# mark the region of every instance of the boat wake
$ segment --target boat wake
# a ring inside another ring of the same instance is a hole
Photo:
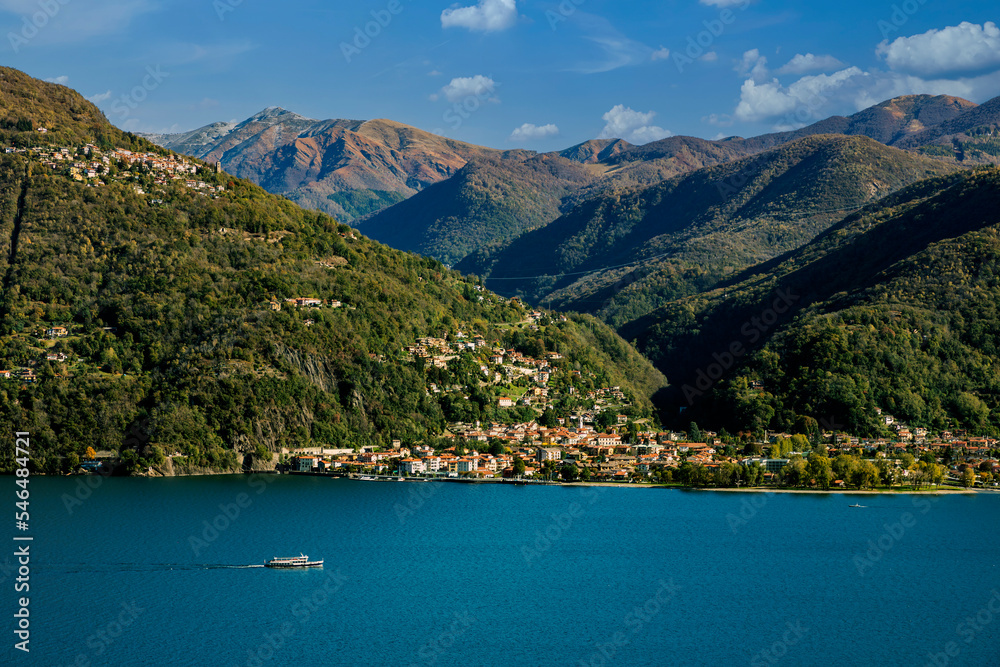
[[[227,564],[159,563],[152,564],[132,563],[118,563],[97,565],[80,563],[82,564],[57,564],[41,566],[45,569],[61,570],[69,573],[98,572],[143,572],[166,571],[196,571],[205,570],[265,568],[263,564],[245,564],[241,565]]]

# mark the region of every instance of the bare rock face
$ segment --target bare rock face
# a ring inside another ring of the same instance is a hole
[[[147,135],[148,139],[165,147],[212,162],[219,162],[226,172],[253,181],[271,192],[283,195],[305,207],[325,211],[346,222],[381,209],[451,176],[473,158],[502,152],[441,137],[403,124],[381,119],[367,121],[336,119],[319,121],[273,106],[240,123],[215,123],[190,132],[175,134]],[[360,204],[350,195],[361,191]]]

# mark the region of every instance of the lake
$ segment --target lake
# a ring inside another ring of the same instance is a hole
[[[371,482],[296,476],[166,478],[162,479],[31,478],[30,654],[14,650],[10,631],[6,665],[297,665],[585,665],[997,665],[1000,640],[1000,493],[946,496],[724,493],[662,489]],[[284,571],[259,567],[267,558],[301,554],[326,560],[323,569]],[[0,563],[8,609],[15,609],[13,555]]]

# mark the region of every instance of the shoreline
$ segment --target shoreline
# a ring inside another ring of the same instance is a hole
[[[671,489],[685,491],[735,493],[779,493],[802,494],[833,494],[856,495],[910,495],[914,494],[933,495],[995,493],[1000,491],[989,489],[947,489],[895,490],[875,489],[869,490],[845,489],[796,489],[763,487],[743,488],[715,488],[689,487],[669,485],[589,482],[573,482],[571,483],[562,483],[561,486],[594,486]]]
[[[978,488],[957,488],[951,487],[932,489],[871,489],[867,490],[849,489],[826,489],[774,488],[768,487],[734,488],[690,487],[672,485],[619,482],[580,482],[530,481],[525,486],[576,487],[595,487],[660,489],[701,492],[741,493],[833,494],[852,495],[937,495],[992,493],[1000,493],[1000,489]],[[201,477],[270,475],[294,477],[323,477],[353,481],[396,482],[396,479],[365,480],[351,479],[346,477],[323,474],[295,473],[278,473],[272,469],[265,470],[204,472],[168,475],[153,475],[145,474],[118,476],[123,479],[163,479]],[[441,482],[463,484],[505,484],[511,486],[518,485],[508,480],[496,479],[442,478],[430,478],[408,477],[401,481],[413,483]],[[110,475],[87,475],[71,474],[43,475],[49,477],[114,477]]]

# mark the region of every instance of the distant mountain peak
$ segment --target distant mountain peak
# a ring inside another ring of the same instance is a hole
[[[249,122],[278,119],[287,120],[295,120],[312,121],[316,120],[301,115],[278,106],[270,106],[248,118],[245,122]]]

